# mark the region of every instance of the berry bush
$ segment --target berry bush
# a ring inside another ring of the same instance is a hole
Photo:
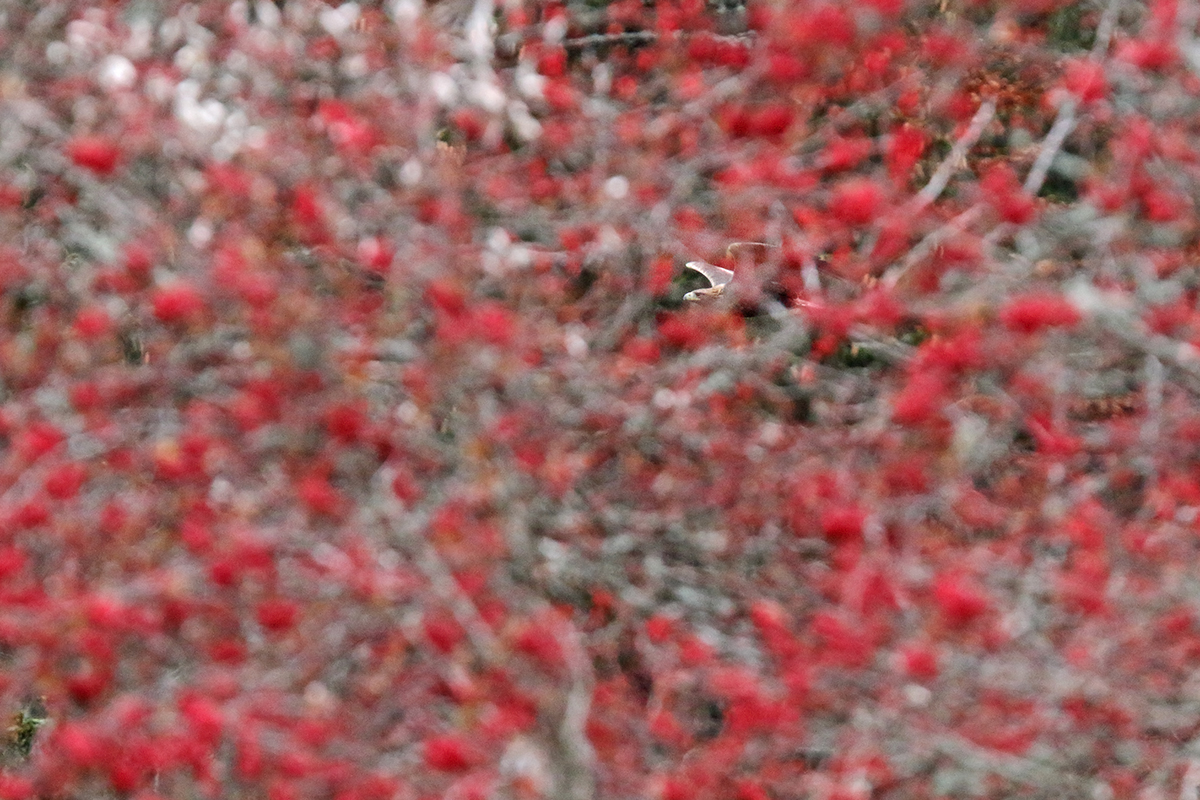
[[[0,798],[233,798],[371,800],[854,800],[870,798],[1195,798],[1200,792],[1200,269],[1200,8],[1194,0],[749,0],[566,0],[78,2],[0,3],[0,706],[13,714],[0,772]],[[735,270],[727,291],[711,303],[681,302],[701,282],[683,264],[700,258]]]

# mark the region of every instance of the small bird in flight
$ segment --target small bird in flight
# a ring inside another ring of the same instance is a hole
[[[731,270],[699,260],[685,263],[687,268],[699,273],[709,281],[710,287],[698,289],[685,294],[683,300],[693,303],[714,301],[724,294],[726,286],[733,281],[735,273]],[[736,242],[729,245],[726,251],[727,257],[737,257],[743,250],[755,256],[760,256],[767,249],[774,246],[755,242]]]
[[[732,281],[734,275],[733,271],[702,261],[692,261],[686,263],[686,267],[703,275],[711,283],[710,287],[698,289],[685,294],[683,300],[690,302],[702,302],[714,300],[722,295],[726,285]]]

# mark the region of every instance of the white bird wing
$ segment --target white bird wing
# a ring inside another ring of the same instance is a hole
[[[734,276],[734,272],[730,270],[702,261],[692,261],[685,264],[686,267],[700,273],[708,280],[713,287],[719,287],[730,283]]]

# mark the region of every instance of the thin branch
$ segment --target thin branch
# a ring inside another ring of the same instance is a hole
[[[1176,44],[1178,50],[1183,56],[1188,66],[1195,75],[1200,76],[1200,47],[1195,40],[1195,30],[1198,18],[1200,18],[1200,7],[1195,0],[1185,0],[1181,4],[1177,13],[1177,21]]]
[[[1076,113],[1078,103],[1074,97],[1068,97],[1060,107],[1057,117],[1050,131],[1047,135],[1023,186],[1024,190],[1035,196],[1044,183],[1051,166],[1067,137],[1075,127],[1078,121]]]
[[[1151,335],[1135,328],[1132,320],[1127,320],[1108,314],[1099,314],[1097,319],[1108,331],[1127,344],[1168,364],[1194,378],[1200,380],[1200,352],[1189,343],[1176,341],[1161,335]]]
[[[934,746],[938,751],[965,766],[998,775],[1013,782],[1038,789],[1072,790],[1078,792],[1090,792],[1096,785],[1082,776],[1066,772],[1041,762],[984,748],[958,736],[942,735],[935,738]]]
[[[558,730],[558,743],[565,758],[564,773],[566,784],[561,795],[569,800],[589,800],[594,796],[595,784],[595,753],[588,739],[586,728],[592,704],[595,685],[595,676],[591,660],[574,626],[566,623],[568,630],[565,636],[565,654],[571,678],[571,687],[568,693],[562,720]]]
[[[1200,395],[1200,350],[1189,343],[1177,341],[1163,335],[1150,333],[1144,323],[1120,308],[1121,303],[1092,286],[1080,284],[1069,291],[1070,299],[1080,310],[1089,315],[1094,322],[1127,345],[1174,368],[1186,377],[1185,384],[1192,391]]]
[[[406,512],[395,498],[389,496],[386,488],[391,482],[388,468],[383,468],[375,479],[375,495],[366,507],[376,513],[406,551],[411,554],[416,564],[441,600],[449,606],[456,620],[464,630],[477,656],[486,663],[494,663],[499,657],[500,651],[496,637],[474,603],[458,583],[448,566],[431,544],[425,541],[422,534],[432,515],[428,509],[419,509]]]
[[[1095,39],[1090,53],[1092,58],[1099,58],[1104,56],[1108,49],[1115,31],[1119,15],[1121,0],[1110,0],[1103,13],[1097,27]]]
[[[1076,98],[1068,97],[1061,105],[1055,121],[1046,137],[1023,186],[1024,190],[1034,195],[1040,190],[1056,157],[1067,138],[1077,125],[1079,104]],[[1102,61],[1114,34],[1121,0],[1110,0],[1097,27],[1096,36],[1089,58],[1095,62]]]
[[[611,33],[600,33],[583,35],[562,40],[561,44],[565,49],[572,50],[613,45],[631,45],[652,43],[660,39],[660,34],[653,31],[640,30]],[[708,33],[707,35],[718,41],[749,45],[757,35],[755,30],[736,34],[718,34]],[[688,38],[691,34],[684,32],[677,34],[679,38]]]
[[[901,263],[890,268],[882,275],[879,282],[884,288],[893,289],[906,272],[926,257],[947,238],[962,231],[977,219],[983,212],[984,206],[980,204],[972,207],[954,217],[927,235],[909,252]]]
[[[1142,443],[1152,452],[1158,445],[1160,436],[1160,424],[1163,406],[1164,370],[1161,360],[1153,355],[1147,355],[1144,363],[1145,387],[1144,391],[1146,408],[1145,420],[1141,432]]]
[[[658,40],[658,34],[651,31],[628,31],[630,32],[596,34],[592,34],[563,40],[562,45],[565,49],[574,50],[613,45],[629,45],[650,43]]]
[[[976,143],[986,127],[994,118],[996,107],[994,101],[988,100],[981,104],[968,127],[955,143],[951,151],[941,163],[927,184],[916,196],[907,210],[909,214],[916,214],[935,200],[945,189],[951,177],[964,161],[969,150]]]

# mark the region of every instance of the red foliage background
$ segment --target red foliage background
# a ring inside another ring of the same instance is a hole
[[[1196,3],[942,0],[544,3],[508,1],[240,2],[7,4],[0,33],[0,702],[15,711],[43,698],[47,716],[27,760],[9,743],[0,797],[404,798],[656,798],[1195,797],[1200,785],[1197,580],[1200,345],[1196,268],[1200,67]],[[719,303],[682,306],[684,261],[721,260],[738,275]],[[723,256],[739,240],[772,244],[756,259]]]

